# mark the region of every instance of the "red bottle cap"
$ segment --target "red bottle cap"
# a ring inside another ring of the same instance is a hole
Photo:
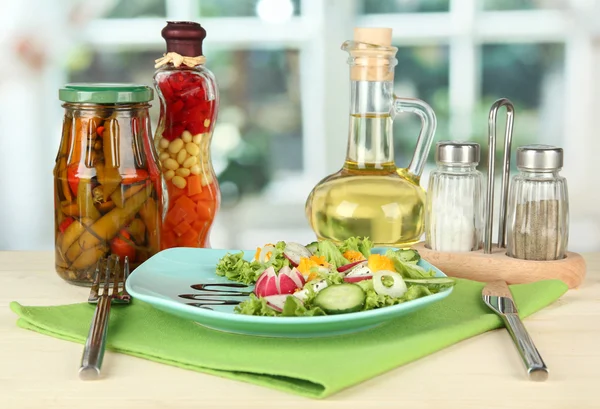
[[[167,47],[167,52],[174,52],[184,56],[191,57],[202,56],[202,42],[206,35],[206,31],[200,24],[192,22],[167,22],[167,26],[164,27],[161,32],[162,37],[165,39]]]

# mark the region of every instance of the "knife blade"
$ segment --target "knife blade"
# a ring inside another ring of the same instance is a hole
[[[485,304],[497,314],[501,317],[516,346],[519,353],[527,369],[529,379],[533,381],[545,381],[548,377],[548,370],[543,360],[518,315],[518,311],[509,288],[505,281],[494,281],[488,283],[484,288],[482,292],[482,297]]]

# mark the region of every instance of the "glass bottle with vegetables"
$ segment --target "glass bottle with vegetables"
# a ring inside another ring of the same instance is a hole
[[[323,179],[311,192],[306,203],[306,212],[311,226],[320,240],[327,239],[339,243],[352,236],[368,236],[377,245],[410,246],[419,240],[424,231],[425,191],[419,184],[421,174],[432,143],[436,125],[435,114],[426,103],[417,99],[399,98],[393,94],[394,67],[397,63],[395,56],[397,48],[391,46],[391,29],[379,28],[356,28],[354,34],[354,41],[346,41],[341,48],[349,53],[351,89],[349,136],[346,160],[341,170]],[[392,131],[393,117],[400,112],[412,112],[421,117],[423,124],[410,165],[405,169],[398,169],[394,162]]]
[[[156,155],[151,142],[151,131],[148,111],[153,95],[152,88],[140,85],[98,84],[70,84],[59,90],[59,97],[65,109],[62,136],[54,170],[55,185],[56,269],[60,276],[71,283],[89,285],[93,278],[93,267],[100,258],[108,254],[117,254],[122,260],[128,256],[132,269],[160,250],[160,222],[161,182]]]
[[[163,216],[161,248],[182,247],[210,247],[209,234],[212,224],[220,203],[220,191],[210,159],[210,145],[218,108],[218,91],[215,79],[210,70],[203,66],[205,58],[202,54],[202,42],[207,33],[199,24],[190,22],[169,22],[162,32],[162,37],[166,40],[167,52],[163,58],[157,60],[157,70],[154,77],[156,89],[161,103],[161,113],[155,137],[155,143],[159,155],[160,165],[166,185],[166,210]]]

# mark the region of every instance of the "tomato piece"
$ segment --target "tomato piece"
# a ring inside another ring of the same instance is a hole
[[[74,219],[73,217],[67,217],[67,218],[63,220],[60,224],[58,228],[61,233],[64,233],[67,228],[73,223]]]
[[[122,261],[127,256],[131,262],[134,258],[135,260],[136,251],[129,241],[124,239],[120,237],[116,237],[111,240],[110,245],[111,253],[119,256]]]

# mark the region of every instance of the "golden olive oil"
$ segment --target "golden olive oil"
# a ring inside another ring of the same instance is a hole
[[[391,143],[391,118],[389,114],[353,114],[350,118],[350,138],[347,159],[342,169],[338,172],[323,179],[313,190],[307,200],[306,210],[309,221],[318,238],[340,242],[352,236],[367,236],[377,245],[407,247],[419,241],[424,229],[425,192],[418,184],[418,180],[413,180],[395,167],[393,160],[393,152]]]

